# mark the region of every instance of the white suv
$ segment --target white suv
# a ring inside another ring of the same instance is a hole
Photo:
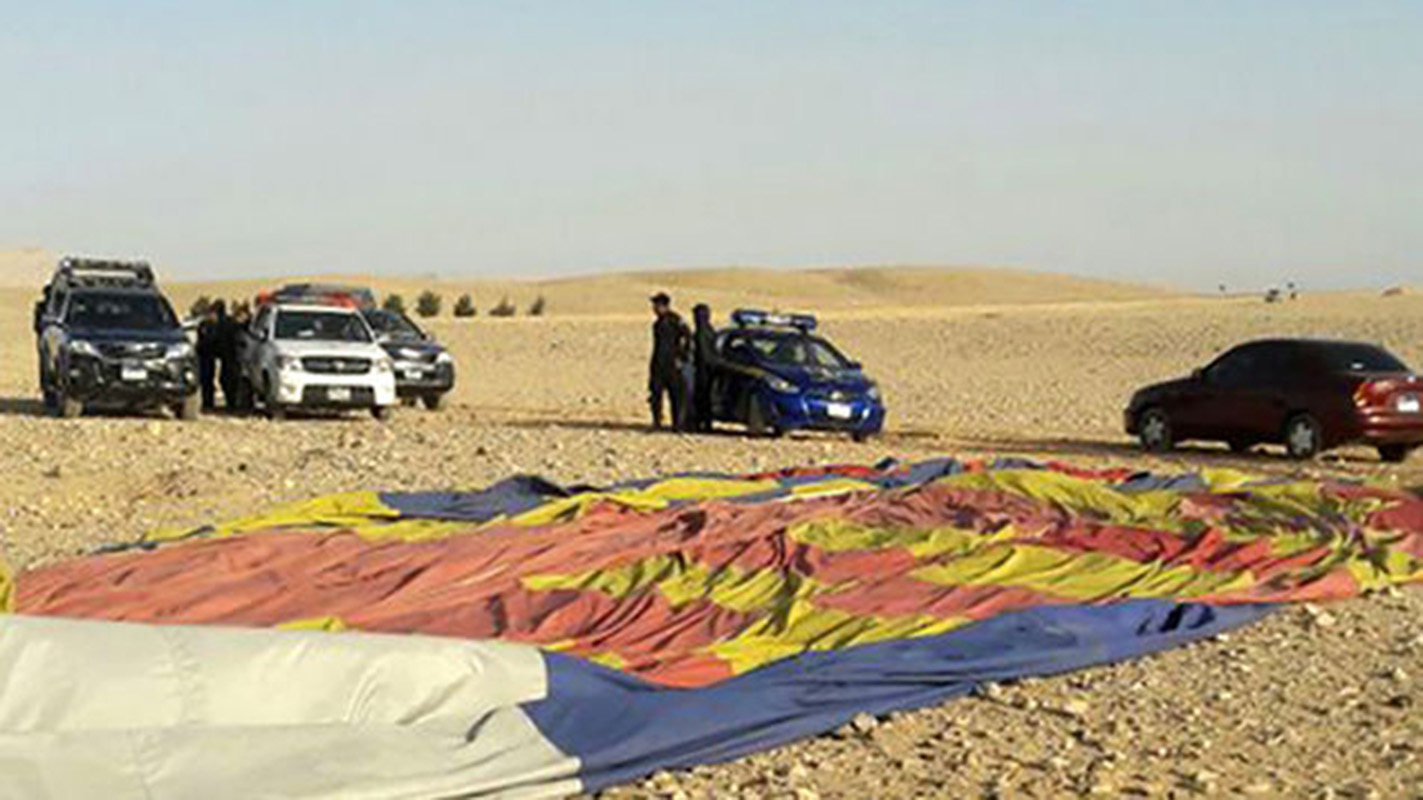
[[[377,419],[386,419],[397,401],[395,378],[390,357],[379,344],[360,312],[348,307],[300,304],[263,306],[244,334],[241,349],[242,377],[246,384],[243,394],[261,404],[272,419],[281,419],[292,407],[332,409],[369,408]]]

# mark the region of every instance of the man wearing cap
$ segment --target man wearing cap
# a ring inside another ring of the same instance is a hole
[[[649,400],[654,428],[662,428],[662,395],[667,395],[671,415],[670,424],[674,430],[684,429],[684,402],[686,389],[682,371],[687,358],[691,336],[686,323],[671,308],[671,299],[666,293],[660,292],[650,298],[656,318],[653,325],[653,347],[650,364],[649,385]]]

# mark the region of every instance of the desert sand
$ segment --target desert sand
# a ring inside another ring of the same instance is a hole
[[[1148,459],[1121,433],[1121,409],[1134,386],[1187,372],[1233,342],[1256,336],[1296,333],[1380,341],[1414,366],[1423,364],[1423,294],[1382,297],[1378,292],[1308,294],[1294,302],[1267,305],[1255,297],[1197,297],[1151,288],[1017,272],[903,269],[624,274],[552,281],[374,280],[376,287],[413,296],[428,285],[445,295],[445,315],[428,324],[459,360],[460,385],[443,413],[404,409],[387,425],[359,415],[281,422],[217,415],[190,424],[155,416],[94,415],[70,422],[44,417],[38,404],[29,310],[38,287],[18,273],[25,259],[0,260],[0,484],[0,546],[11,565],[22,569],[163,526],[189,526],[283,501],[350,489],[431,489],[478,486],[517,472],[537,472],[559,481],[594,482],[694,469],[742,471],[797,464],[1010,454],[1167,470],[1230,466],[1267,474],[1307,473],[1378,479],[1423,492],[1423,453],[1400,465],[1384,465],[1367,449],[1348,449],[1307,464],[1289,463],[1268,447],[1246,457],[1204,446]],[[1216,794],[1305,797],[1423,797],[1423,691],[1423,597],[1409,591],[1325,608],[1285,612],[1237,635],[1135,662],[990,690],[981,697],[882,720],[864,719],[844,731],[724,765],[665,775],[605,793],[611,797],[790,797],[813,798]],[[645,296],[666,287],[684,310],[699,299],[712,303],[720,320],[736,304],[823,311],[823,331],[880,380],[892,413],[886,435],[865,445],[817,434],[756,441],[732,432],[709,436],[654,434],[644,430],[648,323]],[[167,286],[181,308],[200,295],[237,297],[276,281]],[[505,294],[523,309],[539,293],[548,299],[549,317],[493,320],[482,313]],[[474,292],[480,317],[455,321],[448,309],[459,292]]]

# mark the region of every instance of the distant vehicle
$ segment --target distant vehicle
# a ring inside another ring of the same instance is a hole
[[[1134,393],[1125,412],[1125,427],[1149,451],[1164,451],[1185,440],[1223,441],[1238,453],[1261,443],[1282,443],[1292,458],[1310,458],[1323,450],[1353,442],[1374,445],[1383,461],[1401,462],[1423,442],[1422,380],[1401,361],[1378,345],[1354,342],[1282,339],[1254,341],[1234,347],[1189,377],[1149,386]]]
[[[260,404],[271,419],[283,419],[290,409],[369,409],[376,418],[386,420],[397,400],[392,360],[376,342],[375,336],[359,311],[346,305],[268,302],[261,305],[239,342],[239,359],[241,363],[240,404],[248,406]]]
[[[375,295],[369,288],[338,284],[314,283],[294,283],[285,285],[274,291],[261,294],[258,298],[258,305],[270,303],[288,304],[307,303],[322,305],[335,305],[363,309],[376,308]]]
[[[374,333],[377,341],[393,361],[397,394],[401,399],[418,400],[432,411],[441,407],[445,397],[453,388],[455,379],[455,363],[450,353],[404,314],[384,309],[364,308],[362,314]]]
[[[863,373],[861,365],[847,358],[828,341],[814,334],[816,318],[805,314],[782,315],[741,308],[731,315],[735,326],[718,334],[718,352],[731,366],[713,384],[713,415],[716,420],[743,423],[752,433],[778,435],[795,429],[849,432],[858,442],[882,431],[886,412],[878,386]]]
[[[168,300],[160,292],[148,263],[67,257],[61,260],[35,309],[34,320],[39,361],[39,382],[45,407],[67,418],[79,417],[88,406],[114,406],[141,410],[166,407],[183,420],[197,418],[201,404],[195,352]]]

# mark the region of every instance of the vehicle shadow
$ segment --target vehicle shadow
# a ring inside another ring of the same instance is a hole
[[[1208,445],[1181,445],[1166,453],[1146,453],[1137,443],[1127,440],[1116,441],[1074,437],[945,437],[944,441],[951,444],[978,449],[1055,455],[1170,460],[1174,459],[1229,465],[1249,464],[1255,466],[1306,466],[1309,462],[1298,462],[1286,457],[1282,450],[1260,446],[1241,454],[1225,448]],[[1377,465],[1379,460],[1364,451],[1335,450],[1324,454],[1315,463]]]
[[[25,416],[38,417],[47,416],[48,413],[40,399],[29,397],[0,397],[0,416]]]

